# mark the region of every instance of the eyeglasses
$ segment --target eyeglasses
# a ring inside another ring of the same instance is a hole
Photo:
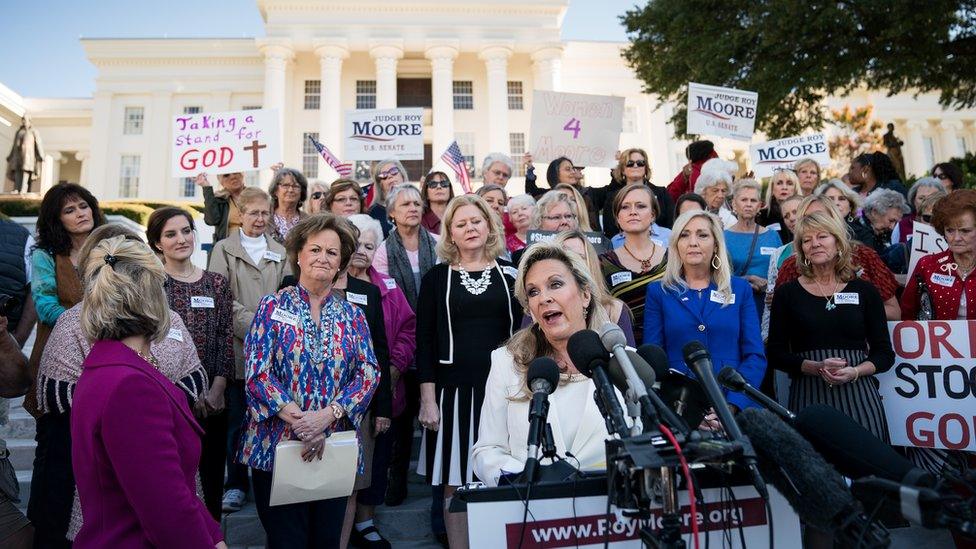
[[[248,210],[250,211],[246,211],[241,214],[245,217],[254,218],[271,218],[271,213],[267,211]]]
[[[948,179],[949,177],[947,174],[941,172],[933,174],[934,176],[935,177],[941,180]]]
[[[439,179],[437,180],[431,180],[427,181],[427,188],[451,188],[451,181],[444,179]]]
[[[359,203],[360,199],[355,196],[345,196],[343,197],[338,197],[333,200],[333,203]]]
[[[645,167],[647,163],[643,160],[630,160],[626,162],[626,167],[630,168],[635,167]]]
[[[544,220],[551,221],[571,221],[576,220],[578,216],[575,214],[561,214],[563,215],[542,216]]]
[[[320,191],[316,191],[311,194],[311,199],[314,200],[318,200],[325,196],[325,193]]]
[[[292,189],[298,189],[302,187],[298,184],[294,183],[282,183],[278,185],[279,188]]]
[[[377,175],[379,180],[384,180],[388,178],[399,174],[400,172],[399,168],[395,167],[390,167],[387,171],[381,172]]]
[[[924,223],[931,223],[933,216],[932,214],[921,214],[920,217]]]

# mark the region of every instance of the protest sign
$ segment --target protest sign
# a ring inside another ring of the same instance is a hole
[[[575,165],[597,167],[615,167],[617,163],[615,157],[622,129],[624,97],[563,93],[549,91],[535,90],[533,94],[533,105],[530,128],[530,143],[527,150],[531,152],[535,161],[542,165],[562,156],[572,159]]]
[[[880,384],[879,389],[883,400],[892,444],[896,445],[972,451],[976,449],[976,364],[972,357],[976,356],[976,321],[888,322],[893,347],[896,355],[895,364],[889,371],[874,376]]]
[[[756,177],[771,177],[776,168],[792,168],[796,161],[805,158],[812,158],[822,167],[827,167],[830,163],[829,149],[825,135],[820,133],[803,136],[784,138],[750,145],[750,153],[752,164],[752,169]]]
[[[402,108],[400,109],[367,109],[347,111],[344,125],[345,147],[345,160],[382,160],[392,158],[403,160],[418,160],[424,158],[423,135],[423,108]]]
[[[751,140],[755,125],[758,94],[754,92],[701,84],[689,82],[687,113],[687,133],[692,134],[705,134],[742,140]]]
[[[594,247],[598,254],[612,249],[610,240],[605,237],[602,233],[596,232],[584,232],[585,236]],[[526,240],[526,244],[529,245],[539,242],[547,242],[552,240],[561,232],[555,231],[531,230],[527,232]]]
[[[910,276],[913,273],[918,261],[924,256],[933,253],[937,253],[947,250],[948,246],[943,237],[936,232],[935,228],[927,224],[916,221],[913,224],[913,235],[910,243],[911,249],[909,267],[907,272]]]
[[[217,174],[257,170],[269,167],[282,160],[280,123],[277,111],[272,109],[209,113],[183,114],[173,117],[173,170],[172,177],[192,177],[202,172]]]

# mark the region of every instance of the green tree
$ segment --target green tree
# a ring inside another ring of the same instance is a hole
[[[855,108],[845,105],[843,109],[832,109],[829,121],[836,128],[828,140],[828,144],[832,163],[827,173],[832,176],[839,176],[845,174],[850,164],[851,160],[861,153],[870,152],[881,149],[882,140],[881,136],[882,124],[872,118],[873,106],[869,105]]]
[[[861,85],[891,93],[938,91],[942,106],[962,109],[976,105],[976,0],[890,0],[886,2],[862,0],[723,0],[651,0],[643,7],[636,7],[620,17],[632,42],[623,55],[644,85],[645,91],[677,105],[671,120],[679,136],[686,137],[687,82],[691,81],[759,92],[757,129],[774,138],[796,135],[809,128],[819,129],[830,121],[822,100],[835,93],[844,94]]]

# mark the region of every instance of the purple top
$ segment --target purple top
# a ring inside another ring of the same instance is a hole
[[[403,374],[413,362],[416,345],[416,317],[403,292],[396,284],[395,280],[378,272],[375,268],[371,267],[367,271],[372,284],[379,288],[382,298],[382,305],[391,366]],[[401,374],[393,391],[393,416],[397,418],[406,408],[406,389],[404,379]]]

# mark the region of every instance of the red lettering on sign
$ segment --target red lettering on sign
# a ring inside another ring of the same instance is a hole
[[[921,323],[912,321],[898,322],[894,328],[893,341],[895,351],[898,356],[908,360],[919,358],[925,352],[925,331]],[[909,350],[904,347],[903,334],[904,330],[911,330],[917,333],[918,348],[914,350]]]
[[[961,358],[964,356],[948,342],[948,338],[951,333],[950,325],[946,322],[940,321],[928,321],[929,335],[932,353],[932,357],[936,359],[941,359],[942,348],[944,347],[950,358]]]
[[[970,430],[969,425],[966,420],[962,415],[954,413],[950,413],[941,417],[938,425],[940,441],[949,449],[958,450],[966,449],[969,445],[970,441]],[[949,441],[947,432],[949,420],[958,422],[961,429],[961,439],[957,444]]]
[[[234,155],[233,150],[228,147],[221,147],[218,149],[206,149],[201,155],[199,149],[189,149],[183,152],[179,162],[182,169],[189,170],[193,170],[216,167],[221,168],[227,166],[233,161]]]
[[[927,412],[916,412],[909,415],[906,419],[906,432],[909,439],[914,446],[921,447],[934,447],[934,443],[935,439],[934,434],[931,430],[925,430],[919,429],[916,433],[915,424],[918,419],[931,420],[935,417],[934,414]]]

